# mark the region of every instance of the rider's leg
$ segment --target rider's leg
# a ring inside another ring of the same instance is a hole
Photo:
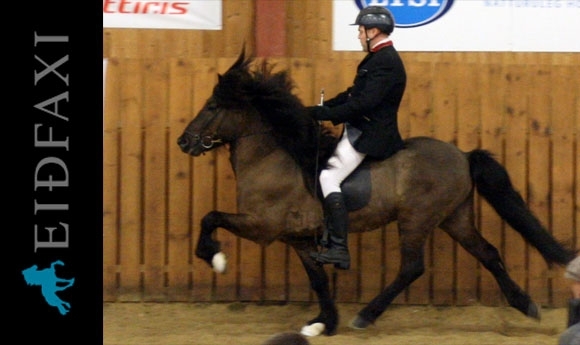
[[[344,201],[343,194],[338,192],[333,192],[324,199],[324,209],[325,217],[328,217],[327,223],[328,237],[328,250],[316,255],[316,259],[319,263],[324,264],[333,263],[337,268],[344,269],[350,269],[350,259],[347,240],[348,230],[348,213]]]
[[[340,185],[356,168],[364,160],[365,155],[355,150],[350,143],[345,130],[341,139],[337,146],[336,150],[328,161],[328,167],[321,172],[320,177],[320,182],[321,188],[324,198],[324,207],[325,221],[329,236],[328,249],[325,253],[315,254],[316,261],[323,264],[332,263],[338,268],[347,269],[350,267],[350,258],[348,250],[347,238],[348,234],[348,215]]]
[[[568,303],[568,324],[567,326],[569,327],[577,323],[580,323],[580,298],[571,298]]]

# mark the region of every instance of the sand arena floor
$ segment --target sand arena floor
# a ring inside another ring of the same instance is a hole
[[[317,315],[317,304],[260,305],[252,303],[104,303],[104,345],[260,345],[269,337],[280,332],[299,331],[306,321]],[[341,319],[337,335],[308,338],[312,345],[351,345],[355,344],[376,345],[411,345],[557,345],[559,334],[565,330],[567,312],[566,308],[543,309],[541,322],[527,318],[511,308],[484,307],[480,306],[458,307],[392,306],[377,320],[376,324],[365,330],[355,330],[348,327],[350,321],[363,306],[362,304],[338,304]]]

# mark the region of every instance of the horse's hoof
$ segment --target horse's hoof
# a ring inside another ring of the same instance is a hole
[[[227,260],[226,255],[222,252],[218,252],[213,256],[212,261],[212,266],[213,270],[217,273],[224,273],[226,269],[227,265]]]
[[[321,334],[325,329],[325,325],[322,323],[312,323],[314,324],[307,325],[302,328],[300,333],[305,336],[310,337],[317,336]]]
[[[350,323],[350,327],[356,329],[366,329],[369,325],[373,324],[372,323],[364,319],[359,316],[358,316]]]
[[[535,303],[530,303],[528,307],[527,316],[528,316],[537,320],[541,320],[540,307]]]

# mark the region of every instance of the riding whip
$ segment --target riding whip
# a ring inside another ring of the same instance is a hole
[[[318,192],[318,167],[320,143],[320,139],[321,131],[322,121],[317,121],[318,126],[317,139],[317,143],[315,159],[315,163],[314,186],[314,190],[315,196]],[[327,240],[328,232],[325,226],[322,237],[320,241],[323,246],[327,243],[328,239]],[[324,88],[321,88],[320,93],[320,101],[318,106],[324,106],[324,100],[325,92]],[[317,237],[315,233],[315,240]]]

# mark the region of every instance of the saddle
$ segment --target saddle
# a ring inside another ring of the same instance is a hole
[[[345,205],[348,211],[354,211],[362,208],[367,205],[370,199],[372,186],[371,185],[370,163],[365,160],[342,182],[341,187],[345,202]],[[320,199],[323,200],[322,194],[319,187],[318,194]]]
[[[348,211],[355,211],[367,205],[370,199],[371,193],[371,182],[370,165],[368,161],[364,161],[342,182],[341,187],[345,200],[345,205]]]

